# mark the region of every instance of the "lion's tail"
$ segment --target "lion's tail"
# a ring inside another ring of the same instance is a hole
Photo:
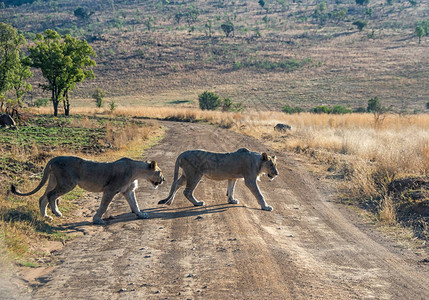
[[[181,157],[179,154],[179,156],[176,160],[174,172],[174,176],[173,181],[170,192],[167,198],[164,199],[159,201],[158,204],[166,204],[170,205],[174,198],[176,190],[177,192],[178,186],[177,188],[178,181],[179,169],[181,161]]]
[[[21,196],[27,196],[35,194],[37,192],[44,186],[48,179],[50,174],[51,166],[51,161],[50,163],[49,161],[44,170],[43,176],[39,184],[34,190],[27,193],[25,193],[19,192],[13,184],[11,186],[11,192],[14,194]]]

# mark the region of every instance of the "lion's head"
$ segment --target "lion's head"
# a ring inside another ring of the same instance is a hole
[[[148,176],[147,180],[152,183],[155,188],[155,189],[165,181],[165,179],[162,173],[162,171],[158,166],[156,162],[157,161],[151,161],[149,164],[149,170],[153,170],[153,174],[149,177]]]
[[[277,169],[276,156],[269,156],[265,153],[262,153],[261,158],[262,163],[261,166],[261,172],[266,173],[270,180],[272,180],[279,174]]]

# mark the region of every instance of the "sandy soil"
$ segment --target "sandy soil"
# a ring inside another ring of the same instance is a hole
[[[101,197],[93,195],[83,204],[87,207],[82,213],[82,221],[69,226],[86,233],[53,254],[53,263],[56,267],[28,282],[32,285],[31,297],[37,299],[258,299],[429,299],[429,267],[424,253],[398,245],[359,218],[354,212],[335,202],[333,188],[310,171],[306,163],[288,153],[275,153],[254,139],[226,130],[200,124],[165,122],[169,128],[166,138],[159,144],[146,152],[145,158],[157,160],[167,179],[167,183],[154,191],[147,182],[141,182],[137,195],[141,208],[150,214],[150,219],[138,220],[131,214],[125,199],[119,197],[113,201],[107,213],[107,226],[94,226],[89,224]],[[280,175],[271,183],[264,177],[259,185],[269,204],[275,208],[272,212],[262,211],[254,197],[241,181],[237,184],[236,197],[241,200],[239,205],[226,204],[226,182],[207,180],[202,181],[196,191],[196,198],[207,202],[205,207],[193,207],[179,191],[172,206],[158,206],[157,202],[168,195],[172,179],[175,160],[178,154],[187,149],[205,149],[215,151],[232,151],[245,146],[254,151],[265,151],[278,156]]]

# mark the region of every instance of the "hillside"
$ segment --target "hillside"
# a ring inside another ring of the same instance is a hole
[[[21,31],[30,42],[35,35],[49,28],[87,40],[97,53],[96,79],[79,85],[72,95],[73,105],[94,105],[88,99],[96,87],[102,88],[110,99],[122,105],[171,105],[184,102],[194,107],[198,94],[207,89],[241,103],[248,109],[280,110],[283,105],[298,105],[305,108],[323,104],[333,105],[340,104],[355,108],[365,106],[369,98],[378,96],[384,105],[397,111],[422,112],[429,97],[427,82],[429,75],[429,37],[424,36],[420,44],[415,34],[416,22],[429,21],[429,4],[425,1],[392,0],[371,0],[367,6],[357,5],[354,0],[319,1],[311,0],[267,0],[263,6],[255,0],[181,1],[80,1],[61,0],[57,1],[39,1],[14,7],[4,4],[0,10],[0,21],[10,23]],[[32,95],[26,97],[27,101],[49,96],[37,88],[37,83],[43,80],[37,72],[31,82],[35,88]],[[234,31],[228,38],[221,28],[221,24],[233,24]],[[360,32],[352,22],[365,19],[368,25]],[[73,12],[80,6],[87,15],[77,19]]]

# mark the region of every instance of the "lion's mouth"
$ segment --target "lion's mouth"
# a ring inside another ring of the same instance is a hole
[[[270,181],[273,181],[276,176],[275,174],[275,176],[268,174],[267,175]]]
[[[156,190],[160,184],[161,185],[165,180],[164,177],[161,181],[152,181],[151,179],[151,182],[153,185]]]

